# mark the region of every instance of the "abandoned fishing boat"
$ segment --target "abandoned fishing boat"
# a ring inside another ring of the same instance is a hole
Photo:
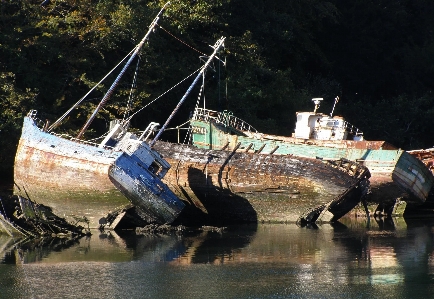
[[[160,194],[173,194],[175,199],[181,199],[183,210],[174,221],[184,223],[199,223],[204,224],[268,221],[282,222],[311,221],[335,221],[352,209],[369,191],[369,171],[362,165],[344,160],[330,161],[289,156],[205,150],[189,145],[161,142],[158,135],[148,144],[148,138],[152,132],[151,125],[138,137],[126,131],[125,126],[116,123],[99,146],[75,139],[68,139],[43,130],[44,125],[37,126],[37,119],[33,111],[24,120],[23,132],[16,155],[15,174],[16,192],[27,194],[32,198],[51,207],[59,213],[79,220],[81,214],[89,219],[92,228],[103,224],[97,219],[106,219],[113,223],[125,210],[120,208],[131,202],[140,207],[141,196],[148,198],[146,193],[151,191]],[[147,154],[151,161],[142,161],[154,174],[150,179],[139,172],[143,170],[127,156],[138,152]],[[164,215],[156,202],[147,211],[157,210],[153,215]],[[155,218],[149,219],[138,209],[137,214],[153,222],[171,221]],[[125,199],[117,190],[121,191],[129,200]],[[155,176],[162,178],[161,182],[155,180]],[[137,191],[131,190],[129,186],[134,186]],[[142,185],[133,185],[138,180]]]
[[[137,55],[155,26],[165,7],[163,7],[151,24],[145,36],[129,55],[127,62],[76,138],[55,134],[52,130],[58,126],[71,110],[78,106],[91,91],[81,99],[59,119],[50,126],[48,122],[43,123],[38,120],[35,109],[31,111],[25,118],[16,154],[14,168],[15,193],[26,196],[53,209],[57,215],[67,215],[73,218],[85,218],[89,220],[91,227],[97,227],[105,222],[104,216],[120,206],[133,202],[139,216],[146,222],[169,223],[173,222],[184,207],[183,203],[161,180],[171,166],[160,155],[137,136],[127,132],[128,124],[120,122],[114,125],[101,143],[97,144],[83,140],[83,135],[99,111],[109,99],[129,65]],[[106,197],[95,199],[91,193],[96,190],[108,193]],[[64,195],[59,197],[57,190],[61,190]],[[115,191],[115,185],[124,196]],[[114,192],[114,197],[109,195]]]
[[[76,138],[72,138],[52,132],[69,112],[80,104],[84,97],[62,117],[51,125],[39,122],[34,110],[25,118],[21,137],[16,154],[14,170],[16,193],[26,195],[31,199],[50,207],[58,214],[73,218],[87,217],[91,227],[115,225],[125,216],[127,206],[133,205],[134,213],[146,222],[167,223],[225,224],[230,223],[267,221],[333,221],[338,219],[360,202],[369,191],[369,170],[358,163],[339,159],[335,161],[248,152],[242,153],[236,152],[237,147],[230,151],[214,151],[193,146],[159,141],[160,136],[200,78],[205,76],[205,70],[225,41],[223,37],[213,45],[214,52],[199,70],[196,77],[164,125],[157,131],[155,123],[150,125],[139,136],[129,131],[130,118],[112,121],[109,132],[100,144],[83,140],[83,134],[98,111],[108,99],[119,81],[118,77]],[[147,35],[136,48],[121,73],[122,74],[140,48],[152,28],[152,24]],[[152,140],[147,139],[156,132]]]
[[[394,205],[397,198],[401,198],[411,205],[423,204],[430,195],[434,184],[434,178],[429,168],[413,155],[403,150],[398,149],[384,141],[365,141],[362,132],[339,116],[333,116],[333,112],[329,115],[317,112],[322,98],[313,99],[315,106],[314,112],[298,112],[295,130],[291,137],[270,135],[261,133],[245,122],[226,111],[220,112],[210,110],[203,108],[196,108],[190,121],[192,137],[192,144],[199,148],[219,150],[223,149],[233,151],[237,145],[239,151],[278,155],[288,155],[326,160],[331,160],[343,158],[360,163],[368,168],[371,174],[370,180],[372,192],[369,198],[370,202],[387,206]],[[335,98],[335,106],[339,99]]]

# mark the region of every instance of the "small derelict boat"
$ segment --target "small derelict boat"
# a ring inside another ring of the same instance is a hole
[[[371,176],[370,180],[372,192],[369,198],[371,202],[386,206],[394,205],[397,198],[403,199],[410,205],[416,205],[424,203],[429,196],[434,184],[434,178],[429,168],[413,155],[403,150],[398,149],[384,141],[370,141],[364,140],[363,133],[339,116],[333,116],[333,112],[329,115],[317,112],[323,98],[314,98],[315,108],[313,112],[298,112],[295,130],[291,137],[265,134],[259,132],[247,123],[227,111],[219,112],[201,108],[196,108],[190,121],[192,136],[192,143],[199,148],[219,150],[232,150],[239,144],[239,150],[254,153],[281,155],[289,155],[327,160],[344,159],[360,163],[369,169]],[[335,106],[338,101],[338,96],[335,100]]]
[[[69,223],[64,219],[54,214],[50,208],[36,203],[22,196],[10,195],[12,196],[4,196],[0,197],[0,202],[1,206],[0,213],[0,232],[14,238],[34,238],[38,237],[55,238],[57,237],[74,239],[85,236],[88,222],[84,221],[78,221],[74,224]]]

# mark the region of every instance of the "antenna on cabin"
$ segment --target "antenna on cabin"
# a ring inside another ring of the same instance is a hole
[[[317,110],[320,106],[320,104],[323,99],[324,98],[313,98],[312,101],[314,102],[315,106],[314,112],[315,114]]]
[[[330,117],[332,117],[335,107],[339,100],[339,96],[336,96],[334,104],[332,110],[330,114]]]

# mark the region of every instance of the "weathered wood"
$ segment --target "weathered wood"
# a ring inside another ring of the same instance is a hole
[[[330,160],[344,158],[367,166],[371,174],[371,180],[372,193],[369,197],[370,202],[378,203],[386,201],[393,202],[397,198],[403,198],[411,204],[420,204],[425,201],[434,187],[434,177],[430,170],[432,166],[432,155],[429,150],[421,151],[413,151],[414,158],[403,150],[396,148],[384,141],[328,140],[305,139],[291,137],[270,135],[257,132],[243,131],[234,128],[220,120],[218,115],[205,121],[198,115],[190,121],[193,128],[193,143],[199,148],[219,149],[223,143],[229,142],[228,151],[233,150],[234,144],[241,144],[240,149],[243,150],[248,147],[250,151],[255,151],[266,154],[283,155],[292,155],[298,157],[320,158]],[[418,179],[418,183],[413,183],[412,171],[417,171],[423,180]],[[426,165],[420,162],[416,157],[424,159]]]
[[[186,207],[178,221],[184,223],[194,220],[199,220],[205,223],[221,223],[251,221],[294,222],[308,209],[330,202],[343,194],[354,184],[359,184],[359,175],[365,168],[350,167],[339,167],[328,162],[314,159],[277,155],[264,155],[241,152],[232,152],[213,150],[202,150],[191,146],[162,142],[158,142],[154,147],[173,166],[166,175],[164,180],[169,187],[175,183],[182,187],[184,194],[179,194],[186,202]],[[362,195],[354,193],[354,197],[356,205]],[[355,171],[359,173],[350,175],[342,170],[346,168],[348,172]]]

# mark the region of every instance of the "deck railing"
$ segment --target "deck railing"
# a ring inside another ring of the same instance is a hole
[[[207,109],[201,108],[196,108],[192,117],[193,120],[198,120],[207,122],[212,121],[216,123],[221,124],[225,126],[234,128],[240,131],[244,131],[253,132],[257,133],[258,131],[248,123],[232,115],[232,112],[227,111],[219,112]]]
[[[346,121],[344,121],[344,126],[348,133],[353,134],[355,136],[363,136],[363,132],[353,125]]]

